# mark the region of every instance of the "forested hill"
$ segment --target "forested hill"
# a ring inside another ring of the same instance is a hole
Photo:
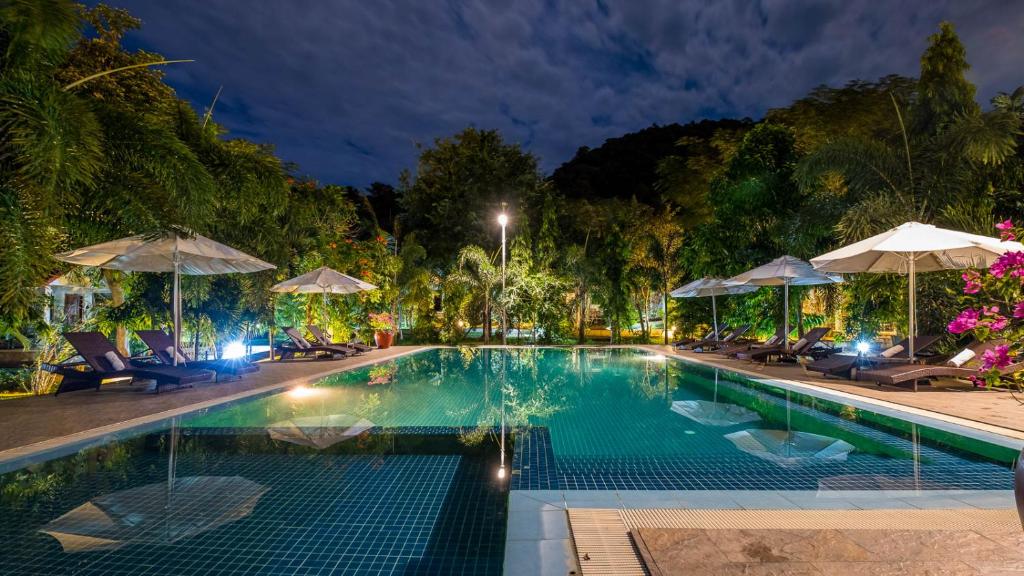
[[[567,199],[605,199],[614,198],[629,199],[634,197],[639,201],[649,205],[661,205],[661,199],[655,185],[658,179],[657,168],[660,161],[669,156],[680,154],[681,148],[678,144],[681,139],[688,138],[708,141],[719,130],[740,130],[750,127],[754,123],[749,119],[740,120],[725,119],[721,120],[703,120],[682,125],[674,123],[662,126],[656,125],[619,137],[607,139],[599,148],[580,147],[572,159],[562,165],[553,172],[551,180],[560,193]]]

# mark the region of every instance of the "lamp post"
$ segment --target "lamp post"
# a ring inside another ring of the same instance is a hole
[[[506,283],[506,228],[508,221],[508,217],[503,211],[498,217],[498,222],[501,227],[501,274],[502,288],[501,295],[503,300],[501,313],[502,319],[502,342],[503,346],[507,344],[507,335],[506,314],[504,298]]]

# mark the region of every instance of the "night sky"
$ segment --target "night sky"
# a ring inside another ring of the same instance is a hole
[[[606,139],[651,125],[723,117],[760,117],[768,108],[786,105],[818,84],[840,85],[852,79],[875,79],[889,73],[916,75],[921,52],[942,19],[952,20],[966,46],[981,101],[1024,83],[1024,2],[951,0],[880,1],[876,0],[595,1],[289,0],[107,0],[143,19],[143,28],[126,39],[127,46],[159,52],[170,59],[193,58],[197,62],[167,67],[167,80],[201,112],[223,84],[214,118],[234,135],[276,145],[278,154],[321,182],[362,186],[376,180],[395,183],[402,168],[415,168],[416,146],[467,127],[494,128],[539,156],[545,172],[568,160],[579,146],[598,146]]]

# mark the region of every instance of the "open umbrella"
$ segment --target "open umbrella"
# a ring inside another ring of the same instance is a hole
[[[323,266],[314,270],[274,285],[269,289],[274,292],[298,294],[299,293],[321,293],[323,298],[322,304],[325,319],[326,315],[328,294],[347,294],[376,289],[375,285],[365,282]]]
[[[916,222],[907,222],[888,231],[811,259],[811,263],[821,272],[835,272],[852,273],[863,272],[908,274],[909,306],[908,333],[909,343],[908,358],[913,359],[916,330],[916,272],[987,267],[999,256],[1009,251],[1024,251],[1024,245],[1017,242],[1007,242],[994,238],[941,228]]]
[[[726,280],[725,285],[784,286],[784,334],[789,335],[789,286],[815,285],[842,282],[841,276],[835,275],[829,275],[814,269],[809,263],[789,255],[778,258],[772,261]],[[788,339],[784,336],[784,345],[788,347]]]
[[[716,342],[720,337],[720,333],[717,318],[716,296],[748,293],[758,290],[757,286],[747,285],[726,285],[724,279],[705,277],[689,283],[672,291],[669,296],[681,298],[706,297],[710,296],[712,301],[714,328]]]
[[[250,273],[276,268],[274,265],[198,234],[189,236],[173,232],[166,232],[155,236],[139,235],[74,250],[56,255],[55,259],[75,264],[113,270],[137,272],[173,272],[173,319],[176,350],[180,346],[181,313],[180,275],[208,275],[234,273]],[[178,354],[173,354],[173,364],[177,364]]]

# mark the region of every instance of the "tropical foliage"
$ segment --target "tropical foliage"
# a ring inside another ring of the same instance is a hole
[[[0,12],[0,332],[25,345],[46,333],[44,284],[71,269],[51,257],[62,250],[126,236],[175,230],[206,235],[278,265],[277,270],[258,274],[185,279],[185,337],[197,347],[257,337],[276,324],[322,323],[337,337],[368,336],[378,312],[394,318],[400,338],[455,343],[472,337],[491,342],[503,325],[509,338],[542,342],[583,341],[595,335],[668,341],[670,331],[693,332],[709,323],[710,303],[700,299],[675,302],[666,295],[673,287],[702,276],[730,276],[785,253],[805,259],[911,219],[987,234],[996,221],[1022,217],[1024,88],[1010,87],[983,106],[967,76],[968,56],[950,24],[942,24],[922,56],[919,78],[893,76],[822,88],[760,120],[732,119],[654,126],[580,151],[547,177],[538,158],[493,130],[469,128],[421,145],[415,169],[396,176],[397,186],[377,183],[362,191],[342,184],[320,184],[276,156],[271,145],[233,137],[218,122],[214,106],[199,112],[163,81],[162,67],[195,65],[123,48],[122,37],[141,23],[126,12],[100,4],[86,9],[65,0],[11,0]],[[844,318],[840,337],[872,336],[883,325],[905,326],[905,278],[873,274],[838,287],[794,290],[794,296],[814,306],[791,307],[793,325]],[[125,342],[132,328],[167,325],[170,291],[167,275],[86,272],[107,283],[113,298],[91,321]],[[328,300],[268,292],[276,281],[325,265],[375,284],[378,290]],[[718,302],[726,320],[771,332],[783,313],[778,290],[767,289]],[[950,274],[928,274],[920,280],[921,330],[936,331],[955,316],[959,305]],[[509,214],[504,263],[496,216]]]

